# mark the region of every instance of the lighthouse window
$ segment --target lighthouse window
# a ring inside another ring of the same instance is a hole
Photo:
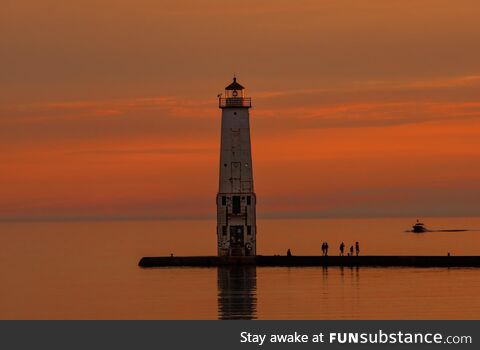
[[[234,115],[237,115],[237,112],[234,112]]]
[[[227,234],[227,226],[222,226],[222,235],[226,236]]]
[[[240,214],[241,210],[241,205],[240,196],[233,196],[232,199],[232,213],[235,214]]]
[[[251,235],[252,231],[251,233],[251,227],[249,224],[247,227],[247,235]]]
[[[222,196],[222,205],[225,206],[226,204],[226,196]]]
[[[247,205],[251,205],[251,196],[247,196]]]

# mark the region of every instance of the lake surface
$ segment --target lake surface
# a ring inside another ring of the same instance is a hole
[[[169,268],[141,269],[136,265],[142,256],[171,255],[216,255],[215,221],[140,221],[0,223],[0,319],[480,319],[480,269],[452,268],[269,268]],[[322,241],[329,241],[330,254],[338,254],[339,242],[344,241],[348,247],[356,241],[360,241],[361,255],[445,255],[449,252],[455,255],[480,255],[480,218],[429,218],[424,220],[430,229],[471,229],[465,232],[434,232],[415,234],[406,232],[413,219],[379,219],[258,220],[258,254],[284,254],[289,247],[294,254],[320,254]]]

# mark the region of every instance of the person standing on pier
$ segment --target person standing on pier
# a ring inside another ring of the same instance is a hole
[[[344,256],[344,251],[345,245],[343,241],[342,241],[340,245],[340,255],[343,256]]]
[[[353,244],[350,248],[350,256],[353,256],[354,249]]]
[[[328,250],[329,246],[328,247],[328,242],[325,242],[325,256],[329,255],[328,254]]]
[[[359,243],[358,240],[355,244],[356,256],[358,256],[360,251],[359,247]]]

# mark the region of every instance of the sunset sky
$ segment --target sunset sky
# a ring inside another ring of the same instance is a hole
[[[229,1],[140,0],[0,0],[0,220],[130,219],[153,218],[214,218],[218,176],[220,117],[216,96],[230,83],[234,72],[253,100],[251,115],[253,163],[259,217],[306,217],[476,216],[480,215],[480,5],[477,0],[367,0]]]

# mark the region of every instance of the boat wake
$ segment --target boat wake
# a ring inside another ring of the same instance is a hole
[[[450,233],[460,232],[477,231],[479,230],[461,229],[453,229],[435,230],[426,229],[423,231],[419,232],[412,229],[413,230],[406,230],[403,232],[414,233],[418,233],[437,232],[452,232]]]
[[[462,229],[450,229],[436,230],[432,230],[427,228],[424,223],[423,223],[419,221],[421,220],[417,219],[415,224],[413,225],[411,230],[407,230],[406,232],[420,233],[431,232],[459,232],[474,231],[476,230]]]

